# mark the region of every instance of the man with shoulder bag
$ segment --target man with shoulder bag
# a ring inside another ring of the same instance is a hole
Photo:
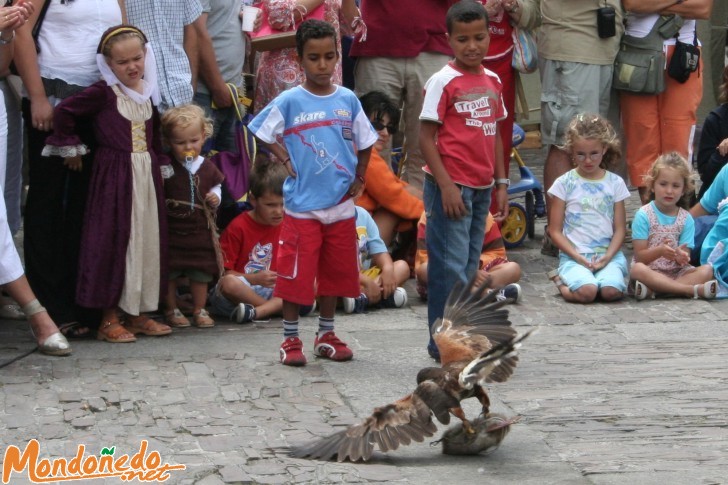
[[[643,180],[654,160],[662,153],[677,151],[690,160],[695,129],[697,109],[700,103],[703,91],[701,71],[700,48],[696,32],[696,19],[706,19],[710,17],[713,2],[709,0],[623,0],[622,4],[627,12],[625,35],[622,44],[622,51],[631,49],[636,52],[635,46],[651,38],[662,51],[653,73],[643,72],[646,78],[644,83],[632,75],[631,84],[627,72],[635,69],[625,69],[621,61],[625,60],[619,55],[615,66],[615,88],[620,89],[620,103],[626,148],[625,152],[631,183],[639,188],[640,197],[643,204],[648,202],[650,194]]]

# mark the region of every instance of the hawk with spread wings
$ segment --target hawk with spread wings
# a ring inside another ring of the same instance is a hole
[[[436,320],[431,330],[441,356],[441,367],[428,367],[420,370],[417,376],[417,387],[412,393],[390,404],[375,408],[372,414],[362,422],[334,434],[291,449],[290,454],[295,457],[328,460],[368,461],[376,445],[383,453],[432,436],[438,431],[432,415],[442,424],[449,424],[451,414],[461,420],[463,433],[475,437],[480,433],[494,432],[503,439],[511,422],[474,427],[466,417],[460,404],[462,400],[473,397],[481,401],[483,422],[488,422],[490,401],[483,385],[493,382],[504,382],[512,375],[518,360],[516,351],[533,330],[519,336],[508,319],[508,311],[502,307],[510,300],[497,301],[495,291],[488,291],[484,285],[477,287],[472,279],[469,284],[458,283],[449,296],[442,319]]]

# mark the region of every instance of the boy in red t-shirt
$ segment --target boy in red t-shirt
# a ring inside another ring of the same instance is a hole
[[[253,206],[252,210],[239,215],[230,223],[221,235],[220,244],[224,260],[225,273],[211,292],[209,298],[214,313],[230,318],[237,323],[265,320],[271,316],[280,314],[282,310],[282,299],[273,296],[273,290],[276,280],[276,253],[284,210],[282,187],[287,174],[281,165],[270,163],[257,163],[251,176],[249,191],[249,201]]]
[[[446,300],[457,281],[467,282],[477,271],[492,190],[496,190],[497,211],[493,216],[499,222],[507,212],[507,187],[509,183],[505,173],[499,123],[507,115],[502,98],[502,85],[497,75],[483,68],[481,63],[488,50],[490,40],[487,15],[483,4],[473,1],[460,1],[449,9],[446,18],[448,37],[455,58],[426,82],[420,130],[420,146],[426,162],[423,197],[427,215],[428,279],[429,283],[428,316],[429,327],[443,315]],[[439,351],[431,338],[427,352],[439,361]]]

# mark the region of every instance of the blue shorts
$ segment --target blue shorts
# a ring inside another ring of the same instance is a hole
[[[585,285],[596,285],[599,290],[605,287],[612,287],[622,292],[626,291],[627,287],[625,282],[625,278],[628,274],[628,266],[626,258],[620,250],[614,256],[605,267],[595,273],[575,261],[570,257],[562,252],[559,257],[559,275],[563,283],[573,292]],[[597,254],[594,253],[581,253],[589,261]]]
[[[219,290],[219,282],[209,293],[208,298],[213,314],[226,317],[231,318],[232,312],[237,308],[239,303],[233,303],[221,294]],[[238,279],[249,287],[253,289],[257,295],[267,300],[271,300],[273,293],[273,288],[266,287],[258,285],[251,285],[249,281],[243,276],[237,276]]]

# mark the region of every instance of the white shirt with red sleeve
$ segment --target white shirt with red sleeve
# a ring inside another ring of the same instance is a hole
[[[497,123],[507,117],[507,111],[502,100],[502,85],[497,75],[491,71],[481,68],[479,75],[461,71],[451,61],[427,81],[420,120],[439,123],[436,144],[444,166],[454,183],[474,188],[492,187],[495,163],[496,129]],[[425,166],[424,171],[431,173],[429,167]]]

